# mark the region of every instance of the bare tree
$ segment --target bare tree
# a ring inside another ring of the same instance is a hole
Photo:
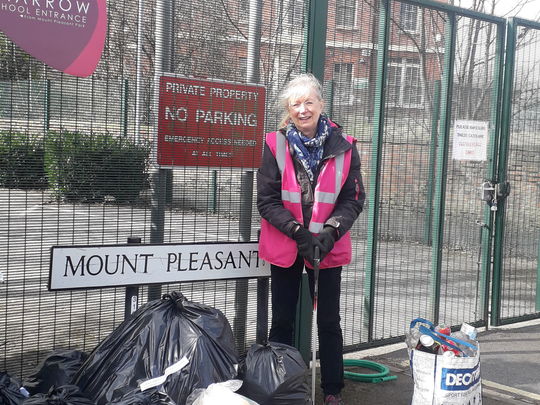
[[[390,17],[391,26],[390,35],[390,45],[402,45],[410,50],[397,52],[391,51],[389,58],[397,57],[418,59],[420,90],[425,114],[412,114],[410,118],[415,121],[414,124],[429,130],[433,100],[434,82],[440,79],[443,71],[444,49],[442,45],[444,41],[446,14],[437,10],[418,7],[414,10],[418,13],[417,30],[410,30],[402,20],[401,10],[402,2],[392,2],[393,7]],[[379,6],[379,0],[363,0],[377,13]]]
[[[494,23],[465,16],[457,16],[456,57],[455,61],[454,80],[455,114],[464,119],[489,119],[490,109],[490,97],[493,90],[493,86],[496,52],[496,41],[497,29]],[[428,107],[432,105],[432,89],[429,84],[436,78],[430,71],[437,64],[439,73],[443,73],[444,48],[440,46],[444,39],[444,23],[446,19],[446,13],[425,8],[420,11],[420,32],[412,32],[406,28],[400,18],[399,12],[394,11],[390,17],[393,28],[413,46],[420,61],[420,78],[424,94],[425,103]],[[536,0],[518,0],[511,2],[511,7],[502,8],[510,3],[503,0],[449,0],[449,4],[487,14],[507,17],[518,14]],[[533,44],[536,39],[529,33],[523,32],[517,43],[517,48],[522,49]],[[374,9],[378,8],[378,0],[364,0]],[[401,5],[398,1],[392,5]],[[435,37],[441,38],[434,42]],[[536,14],[538,20],[540,14]]]
[[[493,90],[494,66],[496,56],[496,26],[492,23],[466,17],[460,17],[458,21],[458,50],[456,60],[456,68],[455,83],[459,102],[457,112],[462,118],[477,120],[488,120],[490,112],[489,100]],[[519,14],[527,6],[532,4],[534,0],[518,0],[511,3],[500,0],[473,0],[472,3],[461,0],[456,5],[460,6],[469,5],[472,10],[492,15],[507,17]],[[532,35],[521,35],[516,45],[516,49],[523,49],[531,45],[535,40]],[[516,83],[520,88],[522,84]],[[511,7],[503,8],[510,4]]]

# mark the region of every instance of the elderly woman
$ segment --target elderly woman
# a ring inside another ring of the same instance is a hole
[[[317,319],[321,373],[321,386],[324,393],[324,405],[343,405],[340,393],[344,385],[343,376],[343,340],[340,322],[340,299],[342,266],[350,263],[352,246],[349,230],[362,210],[365,196],[360,170],[360,161],[355,139],[344,134],[343,129],[323,114],[324,105],[321,83],[311,74],[302,74],[289,82],[281,94],[281,102],[285,112],[284,128],[267,134],[262,164],[257,174],[258,197],[257,206],[262,218],[259,251],[260,257],[271,264],[272,318],[269,340],[293,345],[293,330],[302,272],[306,267],[312,298],[314,289],[313,264],[315,246],[319,247],[321,254]]]

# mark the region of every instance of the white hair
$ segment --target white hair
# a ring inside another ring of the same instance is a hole
[[[289,117],[288,107],[291,100],[296,100],[307,96],[313,91],[320,101],[323,101],[323,88],[319,80],[311,73],[303,73],[288,82],[280,94],[279,98],[279,102],[284,112],[284,118],[282,123],[284,124],[288,121]]]

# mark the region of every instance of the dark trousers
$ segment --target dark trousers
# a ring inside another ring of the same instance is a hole
[[[336,394],[340,392],[344,385],[343,378],[343,338],[340,323],[340,313],[341,267],[321,269],[319,273],[319,281],[317,315],[321,377],[321,387],[325,395]],[[283,268],[273,265],[271,267],[272,317],[271,327],[268,340],[291,345],[292,347],[297,304],[304,263],[303,258],[299,256],[294,264],[289,268]],[[306,268],[308,276],[311,295],[313,300],[314,284],[313,269]]]

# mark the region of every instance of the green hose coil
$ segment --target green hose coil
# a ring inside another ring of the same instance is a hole
[[[344,370],[344,378],[356,381],[365,382],[376,383],[393,380],[397,379],[397,376],[390,376],[388,367],[378,363],[371,361],[367,360],[343,359],[344,367],[360,367],[370,369],[377,371],[377,373],[362,374]]]

